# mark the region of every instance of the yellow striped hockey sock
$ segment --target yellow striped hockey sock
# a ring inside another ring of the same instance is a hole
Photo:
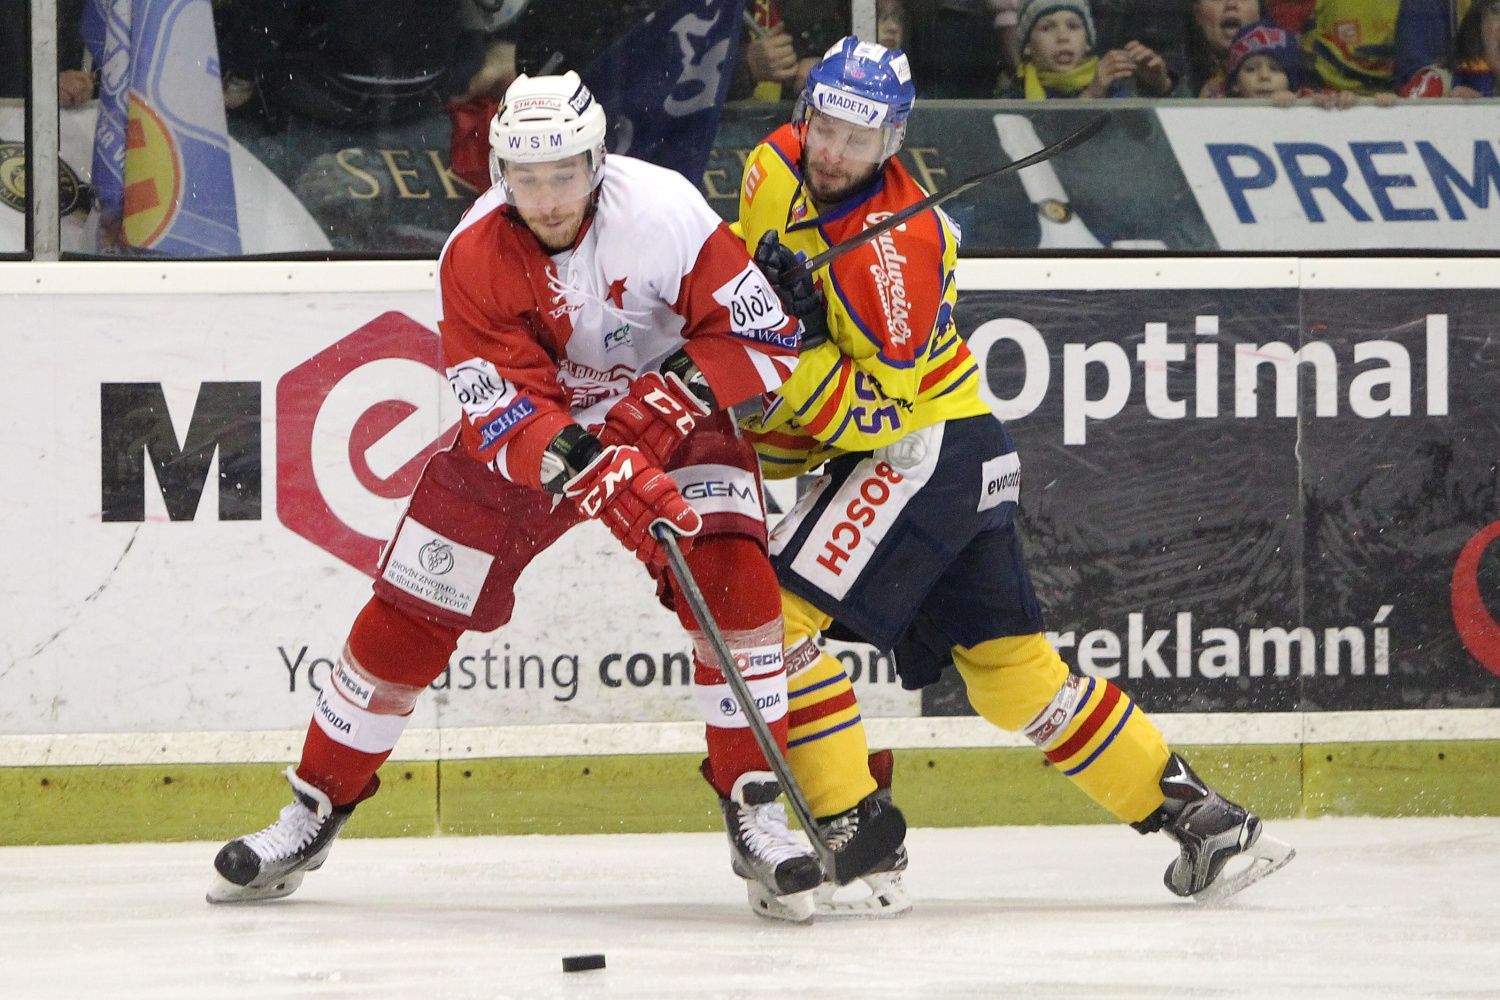
[[[954,647],[955,660],[966,682],[970,701],[981,715],[1004,730],[1022,732],[1054,765],[1089,797],[1124,822],[1139,822],[1157,809],[1165,799],[1158,783],[1170,752],[1160,731],[1122,690],[1107,680],[1072,675],[1043,635],[995,639],[971,648]]]
[[[801,598],[783,589],[782,602],[786,636],[785,662],[788,676],[788,761],[816,817],[829,817],[850,808],[875,790],[876,784],[869,771],[867,741],[855,691],[841,662],[816,646],[815,637],[832,619]]]

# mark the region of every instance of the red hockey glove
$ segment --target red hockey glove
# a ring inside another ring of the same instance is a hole
[[[688,539],[702,528],[701,516],[684,500],[673,480],[636,448],[625,446],[606,447],[586,468],[564,486],[564,495],[573,500],[584,515],[602,521],[622,544],[648,565],[660,566],[666,563],[665,551],[651,533],[652,525],[662,523],[683,538],[681,549],[685,552],[691,547]]]
[[[598,434],[599,441],[607,447],[617,445],[632,446],[641,450],[653,465],[664,466],[678,445],[710,411],[706,404],[694,394],[678,376],[672,373],[647,372],[631,384],[629,393],[610,409]]]

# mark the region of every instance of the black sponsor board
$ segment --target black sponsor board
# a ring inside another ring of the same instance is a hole
[[[1371,685],[1346,673],[1305,686],[1308,709],[1492,707],[1500,703],[1500,678],[1475,657],[1500,642],[1491,623],[1465,615],[1461,626],[1454,611],[1466,593],[1477,597],[1492,617],[1500,612],[1500,544],[1485,545],[1481,533],[1500,518],[1500,291],[1466,289],[1435,291],[1307,290],[1301,295],[1305,335],[1331,344],[1344,365],[1363,344],[1363,351],[1404,349],[1411,360],[1410,418],[1360,418],[1343,409],[1338,418],[1307,420],[1302,440],[1306,619],[1316,629],[1369,619],[1390,606],[1390,673],[1383,684]],[[1478,560],[1472,571],[1458,571],[1466,548]]]
[[[1500,642],[1481,615],[1466,644],[1454,622],[1454,574],[1459,555],[1497,517],[1500,357],[1495,321],[1500,292],[1338,292],[1267,289],[1076,292],[969,292],[960,296],[959,325],[982,360],[993,396],[1029,411],[1008,421],[1022,458],[1021,521],[1031,569],[1064,658],[1078,670],[1115,680],[1150,711],[1281,711],[1500,705],[1500,680],[1470,649]],[[1480,553],[1470,587],[1490,616],[1500,609],[1500,543]],[[924,693],[923,714],[969,714],[956,672]]]

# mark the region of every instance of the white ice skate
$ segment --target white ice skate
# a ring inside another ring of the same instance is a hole
[[[738,778],[729,798],[720,800],[731,849],[731,863],[734,873],[745,880],[751,910],[765,918],[800,923],[810,922],[814,914],[813,890],[823,881],[823,870],[814,853],[790,831],[784,807],[777,801],[782,789],[771,772],[747,772]]]
[[[216,878],[205,896],[210,904],[266,901],[290,895],[300,886],[307,872],[317,870],[324,862],[335,838],[354,810],[353,804],[335,808],[326,793],[299,778],[293,766],[284,773],[293,786],[294,800],[282,809],[276,822],[262,830],[230,842],[221,849],[215,859]]]

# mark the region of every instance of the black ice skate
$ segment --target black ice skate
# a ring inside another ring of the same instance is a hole
[[[902,874],[907,867],[908,855],[904,845],[905,821],[892,802],[891,787],[893,756],[888,749],[870,754],[870,770],[877,783],[877,790],[845,812],[818,820],[819,830],[828,846],[845,858],[864,852],[882,859],[855,879],[868,891],[863,895],[841,893],[833,881],[825,881],[815,893],[815,914],[820,917],[897,917],[910,911],[912,903],[902,884]]]
[[[1265,833],[1260,818],[1208,788],[1179,755],[1171,754],[1159,784],[1167,799],[1155,815],[1133,826],[1145,833],[1160,829],[1180,844],[1180,855],[1165,872],[1164,883],[1173,893],[1207,903],[1222,901],[1282,867],[1295,857],[1293,847]]]
[[[294,791],[294,800],[281,810],[278,820],[263,830],[229,842],[219,852],[213,862],[218,876],[206,895],[208,903],[235,903],[271,900],[289,895],[299,887],[306,873],[322,866],[336,837],[354,810],[354,804],[334,808],[327,794],[299,778],[293,766],[285,771]]]
[[[777,801],[782,787],[771,772],[747,772],[737,780],[729,798],[720,800],[731,849],[731,862],[734,873],[745,880],[751,909],[763,917],[801,923],[811,921],[814,911],[813,890],[823,881],[823,870],[815,855],[791,833],[784,807]]]

